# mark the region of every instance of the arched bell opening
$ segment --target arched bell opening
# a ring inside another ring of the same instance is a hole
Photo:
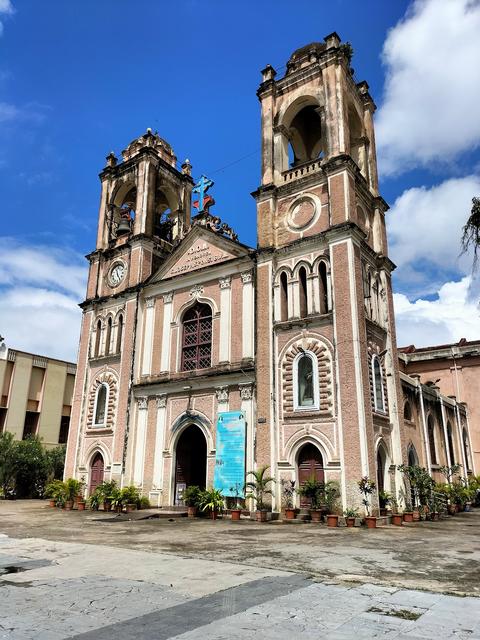
[[[204,435],[201,429],[195,424],[191,424],[185,428],[179,437],[175,449],[175,472],[174,493],[176,505],[183,505],[183,493],[186,488],[194,485],[202,488],[206,488],[207,466],[207,443]]]

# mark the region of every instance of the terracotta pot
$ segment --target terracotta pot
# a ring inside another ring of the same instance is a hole
[[[380,516],[383,517],[387,516],[387,508],[380,508]]]
[[[322,512],[321,510],[311,509],[310,512],[311,520],[314,522],[321,522],[321,518]]]
[[[345,518],[346,526],[349,527],[351,527],[350,528],[355,526],[355,517],[347,517]]]
[[[392,514],[392,524],[397,526],[401,526],[403,521],[403,519],[402,514]]]
[[[130,513],[136,510],[136,504],[131,504],[133,503],[126,505],[126,512],[129,513]]]
[[[212,520],[216,520],[217,518],[217,511],[211,511],[211,512],[210,516]]]
[[[49,506],[53,508],[56,506],[56,501],[54,499],[50,499],[49,502]]]
[[[403,515],[403,521],[409,523],[413,522],[413,512],[404,512]]]
[[[195,506],[187,506],[187,514],[189,518],[194,518],[196,515],[197,511],[197,507]]]
[[[420,521],[420,514],[419,510],[415,509],[413,511],[412,518],[413,516],[413,521],[416,522]]]
[[[376,528],[377,520],[375,516],[367,516],[364,518],[365,522],[365,523],[368,529],[372,528]]]
[[[433,521],[438,521],[439,519],[439,513],[437,512],[432,512],[431,517]]]
[[[256,521],[261,522],[266,522],[267,520],[267,510],[257,510],[256,513]]]
[[[286,519],[291,520],[293,520],[295,517],[295,509],[291,508],[286,508],[285,511],[285,515]]]
[[[231,512],[231,520],[234,521],[239,521],[240,519],[241,513],[241,509],[232,509]]]
[[[455,511],[457,514],[460,510],[460,506],[459,504],[455,504]]]
[[[86,505],[85,501],[78,501],[77,504],[78,511],[84,511],[86,506]]]
[[[338,520],[339,516],[334,514],[329,514],[325,517],[327,517],[327,526],[333,528],[338,526]]]
[[[111,509],[111,505],[110,501],[104,501],[103,504],[103,510],[107,512],[109,512]]]
[[[455,505],[450,505],[452,504],[448,505],[448,513],[451,515],[455,515],[456,511],[456,509]]]
[[[72,510],[73,506],[73,501],[70,500],[65,502],[65,510]]]

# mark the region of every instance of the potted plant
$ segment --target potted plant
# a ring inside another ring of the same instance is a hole
[[[182,497],[184,502],[187,507],[187,514],[189,518],[194,518],[196,514],[201,494],[201,490],[199,486],[195,485],[189,485],[184,491]]]
[[[120,514],[123,510],[122,491],[118,487],[114,486],[109,494],[105,497],[104,502],[104,511],[113,511]]]
[[[234,494],[235,505],[230,511],[232,521],[239,521],[241,516],[242,506],[240,502],[242,498],[243,488],[240,483],[236,483],[234,486],[230,487],[230,492]]]
[[[327,527],[338,527],[338,520],[339,516],[335,512],[337,508],[337,503],[340,496],[340,491],[338,482],[334,481],[328,481],[324,486],[324,501],[326,506],[327,512]]]
[[[257,470],[248,472],[246,476],[252,476],[253,479],[245,483],[245,488],[249,490],[246,496],[248,498],[254,498],[256,505],[256,520],[263,522],[267,521],[267,515],[269,506],[265,501],[265,496],[274,494],[269,485],[275,481],[274,477],[267,476],[269,465],[264,465]]]
[[[76,498],[82,489],[82,484],[79,480],[72,478],[68,478],[64,483],[64,488],[65,510],[72,510],[75,498]]]
[[[370,510],[370,498],[374,492],[376,487],[375,482],[369,479],[368,476],[363,476],[359,482],[358,480],[358,485],[360,492],[363,496],[362,503],[364,504],[366,512],[365,521],[367,528],[376,528],[376,517],[372,516]]]
[[[303,483],[298,490],[299,494],[310,500],[310,516],[313,522],[320,522],[321,520],[322,511],[320,507],[321,500],[324,495],[325,486],[323,482],[319,482],[312,476]]]
[[[103,511],[109,511],[111,506],[111,502],[110,497],[114,492],[117,486],[116,482],[114,480],[110,481],[105,481],[98,485],[96,489],[98,493],[101,503],[103,503]]]
[[[56,479],[48,483],[45,488],[45,497],[49,498],[49,507],[55,507],[60,497],[62,497],[65,489],[64,484],[61,480]]]
[[[88,499],[88,504],[91,510],[94,511],[98,511],[100,503],[100,497],[99,493],[95,491],[95,492],[92,493]]]
[[[392,524],[396,526],[401,526],[403,521],[403,515],[398,513],[398,503],[396,498],[392,496],[390,499],[390,503],[392,510]]]
[[[140,498],[139,490],[135,486],[131,485],[121,489],[120,494],[120,502],[123,508],[125,507],[126,512],[129,513],[137,509],[137,504]]]
[[[150,509],[151,507],[150,500],[145,496],[140,496],[140,498],[137,504],[137,508],[140,510],[143,509]]]
[[[351,528],[355,526],[355,521],[357,517],[359,517],[358,511],[356,509],[350,508],[344,511],[346,526]]]
[[[380,516],[386,516],[387,514],[387,505],[389,505],[392,497],[391,494],[383,490],[382,490],[378,492],[380,512]]]
[[[288,520],[293,520],[295,517],[294,499],[295,491],[295,481],[282,479],[281,481],[282,487],[282,502],[284,507],[285,513],[285,518]]]
[[[212,488],[206,489],[201,492],[200,503],[200,507],[203,512],[209,512],[213,520],[217,520],[217,514],[223,510],[224,504],[224,498],[222,494],[219,490]]]

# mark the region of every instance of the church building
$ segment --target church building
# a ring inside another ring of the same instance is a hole
[[[396,466],[410,460],[433,468],[424,406],[417,412],[420,382],[399,371],[390,275],[395,267],[388,256],[385,217],[388,206],[379,193],[373,117],[375,108],[366,82],[356,83],[350,65],[351,47],[334,34],[293,52],[280,79],[268,64],[257,92],[261,109],[261,183],[253,194],[257,204],[257,249],[241,244],[233,230],[212,213],[211,181],[204,176],[194,182],[188,159],[179,167],[172,146],[150,130],[127,146],[120,161],[111,153],[101,174],[101,194],[96,249],[88,256],[90,268],[83,315],[65,474],[85,479],[89,493],[104,479],[115,479],[120,485],[135,484],[156,506],[182,505],[182,493],[188,485],[219,487],[227,497],[244,484],[246,473],[267,464],[276,480],[271,506],[278,512],[281,507],[281,479],[294,479],[298,485],[310,477],[340,481],[342,509],[361,504],[357,481],[367,475],[387,491],[397,494],[403,482]],[[467,423],[465,405],[430,392],[426,393],[449,419],[454,439]],[[439,430],[444,433],[440,413],[432,409]],[[405,403],[409,402],[410,412],[405,420]],[[192,216],[192,198],[198,212]]]

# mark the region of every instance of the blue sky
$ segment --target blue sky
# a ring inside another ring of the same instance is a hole
[[[205,173],[214,180],[215,212],[232,225],[244,242],[255,246],[255,204],[249,193],[259,185],[259,105],[255,93],[261,78],[260,70],[269,62],[280,74],[293,49],[335,31],[354,46],[353,65],[358,79],[367,79],[377,106],[377,144],[379,148],[382,196],[393,206],[389,216],[391,255],[399,266],[395,282],[399,342],[421,344],[476,337],[478,318],[476,288],[470,277],[470,257],[458,260],[458,240],[471,197],[480,191],[478,174],[480,129],[477,106],[480,100],[479,41],[480,6],[467,0],[395,0],[265,1],[234,3],[219,1],[84,0],[81,4],[59,0],[0,0],[0,185],[3,211],[0,244],[0,332],[11,346],[67,358],[75,358],[79,321],[76,303],[83,298],[85,266],[82,256],[94,248],[99,189],[98,174],[110,149],[118,152],[150,126],[171,143],[180,162],[189,157],[195,176]]]

